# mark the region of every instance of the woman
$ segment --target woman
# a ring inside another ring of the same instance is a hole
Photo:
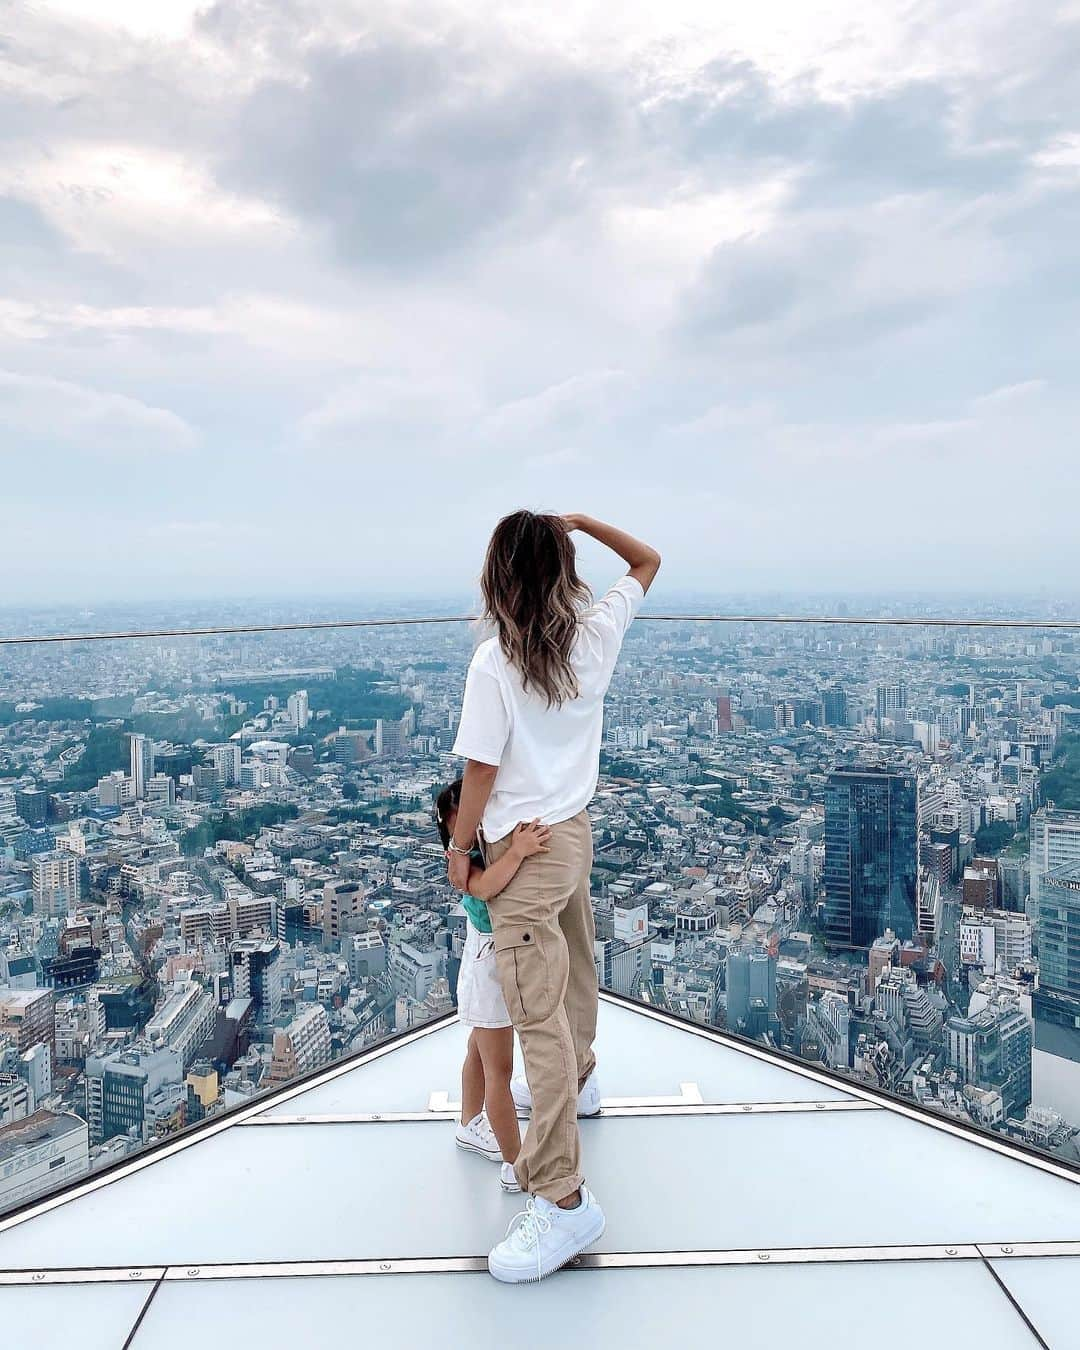
[[[450,882],[461,892],[468,886],[470,853],[481,831],[489,866],[508,848],[515,824],[538,819],[552,829],[547,848],[527,859],[490,908],[499,980],[522,1047],[533,1115],[514,1171],[529,1203],[515,1230],[489,1253],[490,1273],[507,1283],[539,1279],[561,1267],[604,1232],[604,1212],[583,1183],[577,1122],[579,1091],[587,1114],[599,1109],[593,1052],[597,1007],[593,917],[589,891],[593,839],[586,809],[598,780],[604,701],[623,638],[661,564],[658,552],[622,531],[583,515],[558,516],[519,511],[499,521],[488,546],[481,581],[485,613],[497,634],[479,645],[470,664],[454,753],[466,759],[459,808],[448,852]],[[594,606],[575,567],[574,530],[581,530],[614,550],[628,564],[629,572]]]

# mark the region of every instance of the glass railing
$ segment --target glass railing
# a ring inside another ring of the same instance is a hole
[[[458,771],[449,754],[473,632],[460,618],[413,622],[181,634],[157,623],[155,636],[4,642],[0,647],[0,1213],[25,1204],[252,1102],[266,1092],[453,1010],[465,924],[429,814],[434,790]],[[810,1063],[820,1070],[1076,1165],[1080,1101],[1080,637],[1073,626],[642,617],[631,630],[608,697],[600,786],[593,804],[597,973],[609,990]]]

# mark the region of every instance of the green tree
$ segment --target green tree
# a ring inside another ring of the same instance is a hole
[[[975,839],[976,850],[980,855],[987,856],[995,855],[1004,849],[1012,840],[1015,833],[1014,827],[1007,822],[995,822],[981,828],[976,832]]]

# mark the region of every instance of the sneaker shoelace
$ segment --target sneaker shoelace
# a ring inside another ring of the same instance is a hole
[[[540,1240],[542,1236],[550,1231],[552,1226],[550,1218],[537,1208],[534,1197],[529,1195],[525,1209],[511,1219],[505,1234],[509,1237],[514,1228],[512,1241],[524,1251],[535,1247],[537,1264],[537,1280],[542,1279],[542,1266]]]

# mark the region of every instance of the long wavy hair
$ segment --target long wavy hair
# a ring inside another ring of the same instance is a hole
[[[481,579],[485,618],[495,626],[504,656],[520,675],[524,690],[534,689],[545,698],[549,707],[576,697],[580,690],[569,659],[581,611],[592,598],[588,587],[577,574],[575,548],[561,516],[520,510],[505,517],[495,527],[486,553]]]

